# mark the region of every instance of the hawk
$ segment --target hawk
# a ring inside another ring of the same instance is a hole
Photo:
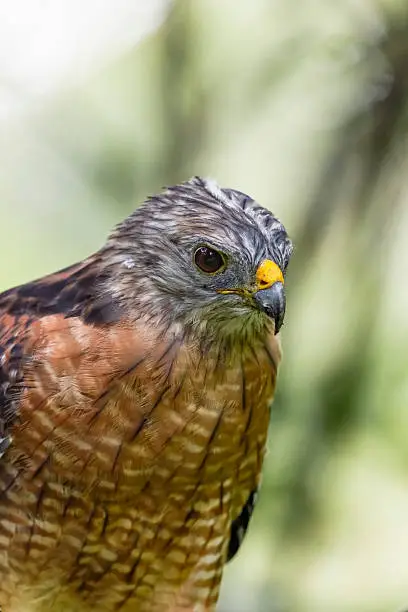
[[[224,565],[239,549],[254,507],[264,455],[270,411],[280,356],[278,335],[285,313],[284,277],[293,247],[282,224],[273,214],[239,191],[220,188],[215,182],[196,177],[146,200],[138,209],[114,229],[104,246],[86,259],[63,270],[0,294],[0,603],[2,612],[131,612],[211,612],[215,607]]]

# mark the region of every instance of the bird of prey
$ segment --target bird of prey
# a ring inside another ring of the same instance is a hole
[[[278,335],[285,312],[284,277],[293,247],[281,222],[247,195],[231,189],[222,189],[213,181],[196,177],[148,199],[113,231],[104,246],[88,258],[61,271],[0,294],[0,604],[2,612],[209,612],[215,609],[223,567],[236,554],[249,524],[259,484],[280,352]]]

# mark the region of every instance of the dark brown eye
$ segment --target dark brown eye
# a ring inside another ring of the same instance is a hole
[[[209,274],[213,274],[217,272],[224,267],[224,260],[221,254],[215,250],[209,247],[205,246],[200,246],[195,252],[194,257],[194,261],[198,268],[204,272]]]

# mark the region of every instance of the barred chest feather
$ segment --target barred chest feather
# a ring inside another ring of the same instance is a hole
[[[279,354],[278,340],[274,337],[221,354],[210,349],[206,355],[193,344],[180,340],[157,342],[157,338],[144,337],[141,348],[135,349],[130,329],[123,327],[127,350],[115,351],[116,336],[101,342],[92,363],[73,320],[57,333],[45,366],[40,350],[26,375],[32,380],[23,397],[21,424],[16,429],[9,459],[0,473],[2,500],[0,508],[0,575],[2,612],[138,611],[143,612],[211,611],[215,608],[222,572],[227,556],[232,522],[237,518],[259,483]],[[61,343],[71,358],[59,361],[52,353],[61,354]],[[61,325],[50,316],[41,325]],[[98,381],[89,374],[95,369],[99,372]],[[74,350],[74,344],[82,347],[80,352]]]

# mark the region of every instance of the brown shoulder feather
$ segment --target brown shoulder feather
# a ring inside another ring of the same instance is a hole
[[[0,458],[10,444],[10,432],[18,416],[21,398],[28,385],[27,378],[31,369],[31,364],[39,345],[46,343],[49,330],[44,322],[52,318],[54,328],[52,338],[54,345],[57,337],[67,339],[68,319],[75,318],[79,321],[70,327],[83,326],[82,338],[95,334],[94,328],[110,324],[120,319],[120,309],[109,296],[98,291],[102,279],[96,257],[92,257],[53,274],[8,290],[0,294]],[[66,349],[69,358],[69,342]]]

